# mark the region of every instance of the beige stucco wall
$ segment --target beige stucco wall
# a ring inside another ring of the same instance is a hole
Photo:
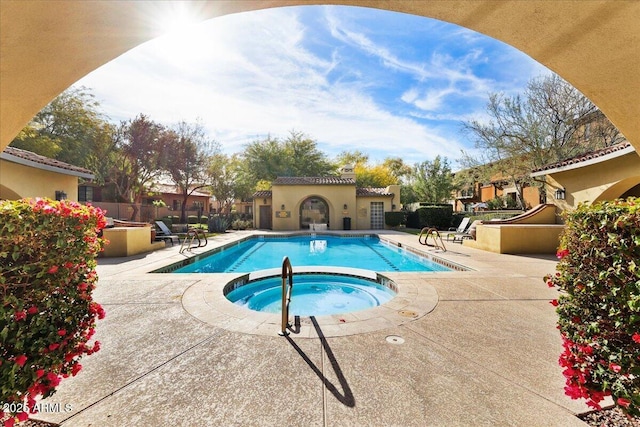
[[[635,151],[616,158],[587,166],[546,175],[548,200],[553,202],[562,210],[571,209],[581,203],[592,203],[596,201],[617,198],[631,188],[640,183],[640,157]],[[561,187],[566,189],[566,200],[555,200],[555,190]]]
[[[165,246],[165,242],[161,241],[157,242],[151,242],[151,226],[147,227],[123,227],[107,228],[103,230],[104,236],[109,242],[105,247],[101,256],[108,257],[122,257],[131,256],[162,248]]]
[[[351,218],[351,230],[363,230],[371,228],[370,213],[370,202],[384,202],[384,211],[391,211],[395,205],[397,211],[400,207],[400,185],[394,185],[387,187],[386,191],[394,196],[356,197],[356,189],[354,185],[273,185],[271,198],[258,197],[254,198],[254,225],[257,229],[260,225],[260,206],[268,205],[272,207],[272,229],[279,231],[300,230],[300,208],[305,199],[312,197],[318,197],[323,199],[327,202],[329,209],[329,220],[328,229],[333,230],[342,230],[344,225],[343,218],[347,217]]]
[[[463,240],[464,245],[496,253],[507,254],[551,254],[556,253],[559,243],[559,237],[564,227],[563,225],[550,224],[504,225],[478,224],[476,232],[476,240]]]
[[[55,190],[64,191],[67,195],[67,199],[73,201],[77,201],[78,195],[78,177],[29,167],[5,160],[0,159],[0,199],[14,199],[30,197],[44,197],[55,199]]]
[[[309,197],[319,197],[325,199],[329,208],[329,230],[341,230],[343,225],[342,217],[354,215],[356,205],[355,186],[349,185],[274,185],[272,189],[272,204],[273,208],[272,215],[273,220],[272,225],[272,230],[298,230],[300,226],[300,206]],[[277,215],[282,211],[287,212],[289,216],[284,218]],[[259,224],[259,213],[256,224]],[[343,209],[346,203],[347,209]],[[284,204],[285,210],[281,209]],[[257,202],[262,203],[262,199]]]

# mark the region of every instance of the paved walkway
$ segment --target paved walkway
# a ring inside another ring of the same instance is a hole
[[[374,328],[349,330],[331,329],[336,319],[323,317],[302,319],[309,332],[280,338],[271,327],[248,316],[213,320],[197,307],[212,303],[205,298],[238,274],[148,274],[152,270],[183,258],[175,247],[128,259],[99,259],[99,284],[93,296],[105,307],[108,316],[98,323],[96,338],[102,342],[102,351],[82,360],[83,369],[77,377],[63,381],[57,393],[46,401],[53,412],[40,414],[39,418],[69,426],[510,426],[586,426],[574,414],[586,411],[586,406],[563,395],[563,379],[557,361],[561,348],[551,301],[558,291],[548,288],[541,278],[555,269],[555,257],[498,255],[450,243],[446,253],[434,255],[471,267],[474,271],[439,273],[385,273],[399,284],[435,297],[434,307],[420,307],[424,300],[408,298],[419,312],[418,317],[385,324],[383,312],[370,315]],[[383,236],[405,246],[426,249],[411,235],[386,230]],[[237,239],[249,233],[238,232],[212,238],[207,249]]]

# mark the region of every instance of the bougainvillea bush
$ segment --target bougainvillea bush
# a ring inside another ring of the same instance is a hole
[[[565,393],[573,399],[586,399],[588,405],[600,410],[600,403],[607,395],[630,416],[640,416],[640,198],[629,199],[598,203],[591,206],[581,205],[574,211],[565,214],[567,228],[562,236],[558,255],[560,259],[555,275],[546,277],[549,286],[557,286],[561,292],[558,299],[551,302],[556,305],[559,318],[558,328],[561,332],[564,350],[559,359],[566,381]]]
[[[15,201],[0,201],[0,295],[2,302],[0,309],[0,405],[0,419],[10,415],[4,425],[11,426],[17,420],[25,420],[30,412],[37,411],[36,398],[50,396],[63,378],[77,374],[81,368],[80,357],[99,351],[99,342],[89,343],[94,331],[96,319],[104,317],[104,310],[91,296],[96,280],[96,257],[103,247],[105,241],[97,236],[106,223],[102,210],[73,202],[44,199]]]

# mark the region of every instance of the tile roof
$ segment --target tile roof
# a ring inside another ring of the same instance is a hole
[[[28,151],[12,147],[6,147],[0,154],[1,159],[40,169],[47,170],[68,175],[76,176],[90,179],[94,179],[95,175],[90,170],[53,159]]]
[[[386,188],[381,188],[367,187],[365,188],[357,188],[356,191],[356,197],[360,197],[367,196],[371,197],[372,195],[373,197],[390,196],[394,194],[392,193],[388,193]]]
[[[253,196],[255,198],[271,198],[272,196],[272,191],[268,190],[262,190],[254,193]]]
[[[272,185],[355,185],[355,180],[351,178],[345,178],[330,176],[325,177],[278,177],[273,181]]]
[[[546,165],[531,172],[534,173],[575,165],[600,158],[632,147],[628,141],[626,141],[621,143],[598,150],[582,154],[562,161],[547,165]]]

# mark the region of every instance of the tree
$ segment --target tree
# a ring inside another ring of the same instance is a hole
[[[182,121],[171,130],[165,132],[162,145],[166,154],[163,164],[164,168],[169,174],[173,182],[178,188],[183,198],[181,205],[181,222],[186,222],[186,208],[188,197],[197,190],[206,186],[207,153],[213,155],[218,149],[218,145],[207,138],[204,128],[200,123],[190,124]]]
[[[547,164],[563,160],[573,156],[617,143],[623,138],[617,130],[592,103],[573,87],[556,75],[552,75],[531,80],[523,96],[508,97],[498,93],[491,94],[486,110],[491,120],[487,124],[476,120],[463,123],[463,130],[473,137],[477,151],[474,155],[464,152],[460,163],[467,168],[487,169],[484,175],[493,176],[497,175],[515,185],[520,206],[523,206],[522,188],[524,183],[533,183],[533,179],[529,177],[531,171]]]
[[[292,131],[284,141],[269,136],[263,140],[254,141],[246,146],[242,156],[246,166],[244,170],[254,184],[261,180],[272,181],[279,176],[326,176],[334,173],[334,167],[328,160],[325,154],[318,150],[316,142],[300,132]]]
[[[27,150],[45,156],[78,166],[90,168],[91,164],[90,158],[99,142],[111,138],[110,134],[114,129],[107,122],[99,110],[99,104],[87,88],[83,87],[71,87],[57,97],[41,110],[12,142],[11,146]]]
[[[411,175],[413,170],[411,166],[404,163],[401,157],[389,157],[384,160],[383,165],[385,167],[391,172],[391,174],[397,178],[398,182],[405,182],[409,179]]]
[[[166,133],[162,126],[150,120],[145,115],[140,114],[133,120],[121,124],[115,146],[118,150],[111,169],[110,182],[114,184],[119,197],[132,205],[133,210],[130,220],[136,220],[138,213],[138,206],[141,202],[144,195],[148,192],[153,181],[160,176],[164,157],[163,147],[167,143],[162,141],[166,138]]]
[[[369,161],[369,155],[364,153],[359,150],[352,151],[342,151],[336,158],[336,163],[340,166],[349,165],[353,165],[354,167],[359,164],[367,165]]]
[[[381,164],[379,165],[369,166],[365,164],[356,164],[354,169],[356,176],[356,187],[385,187],[399,183],[398,178],[394,176],[390,169]]]
[[[206,175],[206,180],[211,189],[212,195],[220,202],[222,211],[229,212],[233,203],[237,199],[241,199],[250,196],[254,189],[250,183],[246,181],[242,166],[242,160],[238,154],[228,156],[222,153],[216,153],[209,157]]]
[[[415,165],[413,175],[414,179],[413,188],[418,200],[434,203],[444,203],[451,199],[451,194],[454,189],[453,176],[448,159],[438,156],[432,161],[425,161]]]

